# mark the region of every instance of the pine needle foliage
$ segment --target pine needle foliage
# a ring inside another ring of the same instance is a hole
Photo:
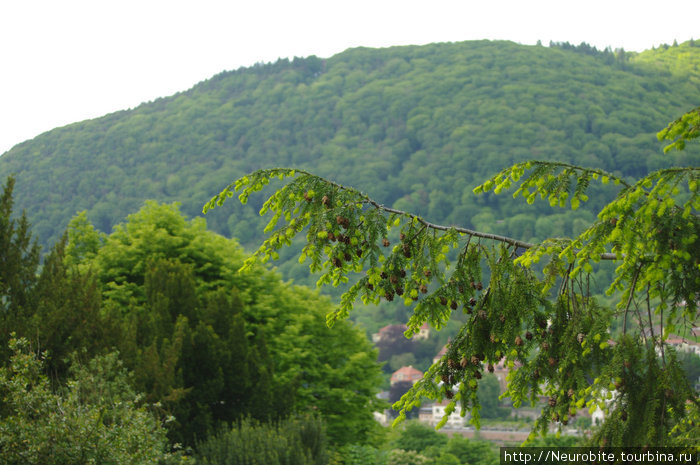
[[[700,167],[663,169],[632,182],[605,171],[556,162],[530,161],[506,168],[474,189],[474,193],[513,191],[513,198],[524,197],[529,205],[539,197],[556,207],[577,209],[588,200],[586,190],[595,182],[618,185],[618,195],[598,212],[597,218],[579,237],[551,238],[536,244],[460,227],[437,225],[413,214],[381,205],[361,192],[300,170],[278,168],[257,171],[235,181],[205,205],[204,212],[221,205],[236,192],[242,203],[274,179],[289,180],[269,197],[259,213],[273,215],[265,231],[271,234],[246,262],[243,268],[278,257],[278,251],[304,231],[307,238],[299,262],[309,261],[312,272],[320,272],[319,285],[350,283],[337,309],[326,317],[329,325],[347,316],[358,300],[366,304],[399,299],[412,309],[405,336],[411,337],[425,322],[440,330],[456,310],[465,313],[467,320],[441,360],[396,404],[400,421],[424,399],[449,400],[442,425],[457,408],[479,425],[478,381],[499,362],[510,368],[507,393],[516,406],[544,398],[547,402],[530,438],[546,433],[552,424],[564,426],[583,408],[604,410],[607,419],[592,438],[595,443],[621,446],[687,444],[699,435],[697,394],[685,383],[681,367],[665,341],[670,333],[685,335],[696,325],[700,290],[700,230],[698,186]],[[612,309],[600,304],[589,291],[591,277],[599,261],[612,261],[618,266],[606,292],[619,303]],[[684,142],[697,136],[697,108],[659,132],[659,138],[672,140],[671,148],[684,149]],[[613,333],[614,323],[621,329]]]

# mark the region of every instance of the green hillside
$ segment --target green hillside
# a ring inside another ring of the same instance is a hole
[[[671,120],[700,102],[700,45],[690,42],[635,54],[597,50],[585,45],[523,46],[508,42],[481,41],[372,49],[354,48],[325,60],[310,56],[221,73],[181,93],[99,118],[55,129],[17,146],[0,157],[0,179],[16,173],[16,208],[26,210],[34,230],[44,244],[54,242],[77,211],[85,210],[98,229],[107,231],[141,206],[146,199],[181,202],[184,214],[198,216],[205,201],[234,178],[261,167],[296,166],[361,189],[387,205],[418,212],[437,222],[450,223],[511,234],[526,240],[570,233],[590,212],[563,213],[543,204],[522,213],[520,203],[488,196],[474,197],[471,192],[475,185],[504,166],[527,159],[559,160],[600,167],[624,175],[637,175],[672,164],[697,165],[700,158],[698,148],[664,156],[655,134]],[[260,240],[261,222],[251,205],[217,210],[206,217],[211,228],[251,246]],[[299,269],[282,261],[279,268],[289,277],[301,277]],[[592,191],[591,202],[597,205],[605,199],[605,191]]]

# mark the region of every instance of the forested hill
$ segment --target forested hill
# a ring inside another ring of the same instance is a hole
[[[529,159],[559,160],[600,167],[626,175],[636,175],[671,164],[697,165],[700,158],[697,148],[665,156],[654,134],[676,117],[700,103],[700,43],[690,42],[637,54],[596,50],[584,45],[523,46],[508,42],[479,41],[377,49],[355,48],[324,60],[314,57],[280,61],[222,73],[181,93],[99,118],[55,129],[17,146],[0,157],[0,179],[16,173],[16,210],[25,209],[41,242],[54,242],[77,211],[85,210],[96,227],[106,232],[149,199],[182,202],[182,211],[191,216],[200,214],[203,203],[236,177],[260,167],[295,166],[359,188],[385,204],[416,211],[435,221],[506,232],[524,239],[569,233],[587,213],[565,214],[544,204],[524,210],[521,202],[470,194],[475,184],[513,162]],[[217,232],[238,237],[244,245],[256,242],[262,229],[257,208],[231,205],[207,215],[210,226]]]

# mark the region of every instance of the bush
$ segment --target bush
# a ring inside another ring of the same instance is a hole
[[[220,431],[197,445],[198,464],[207,465],[319,465],[327,463],[325,427],[320,419],[308,416],[288,419],[275,423],[262,423],[249,419],[242,420],[231,427]]]
[[[348,444],[343,446],[336,452],[329,463],[331,465],[386,465],[387,453],[369,445],[353,444]]]
[[[168,453],[168,444],[165,431],[158,420],[139,402],[139,398],[128,385],[127,373],[121,365],[116,354],[97,357],[84,366],[73,363],[72,374],[65,388],[53,390],[44,372],[43,354],[38,357],[30,351],[26,339],[10,341],[10,347],[13,352],[9,365],[0,370],[0,397],[4,401],[0,405],[0,453],[4,465],[23,464],[61,465],[79,463],[94,463],[120,465],[187,462],[186,458]]]

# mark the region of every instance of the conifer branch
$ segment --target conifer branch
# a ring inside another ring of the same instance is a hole
[[[509,245],[518,248],[529,249],[535,247],[536,244],[519,240],[506,236],[483,232],[463,227],[442,225],[431,222],[415,214],[386,206],[377,202],[365,194],[353,188],[347,187],[317,175],[312,174],[304,170],[294,170],[298,173],[315,178],[329,185],[341,190],[355,193],[361,197],[363,203],[370,205],[379,210],[388,213],[403,216],[415,220],[424,226],[434,231],[448,231],[453,230],[459,233],[478,238],[491,240]],[[613,253],[604,253],[600,255],[600,260],[616,260],[620,257]],[[562,166],[574,166],[563,163],[552,163],[553,165]],[[599,172],[606,175],[613,176],[601,170],[589,170]]]

